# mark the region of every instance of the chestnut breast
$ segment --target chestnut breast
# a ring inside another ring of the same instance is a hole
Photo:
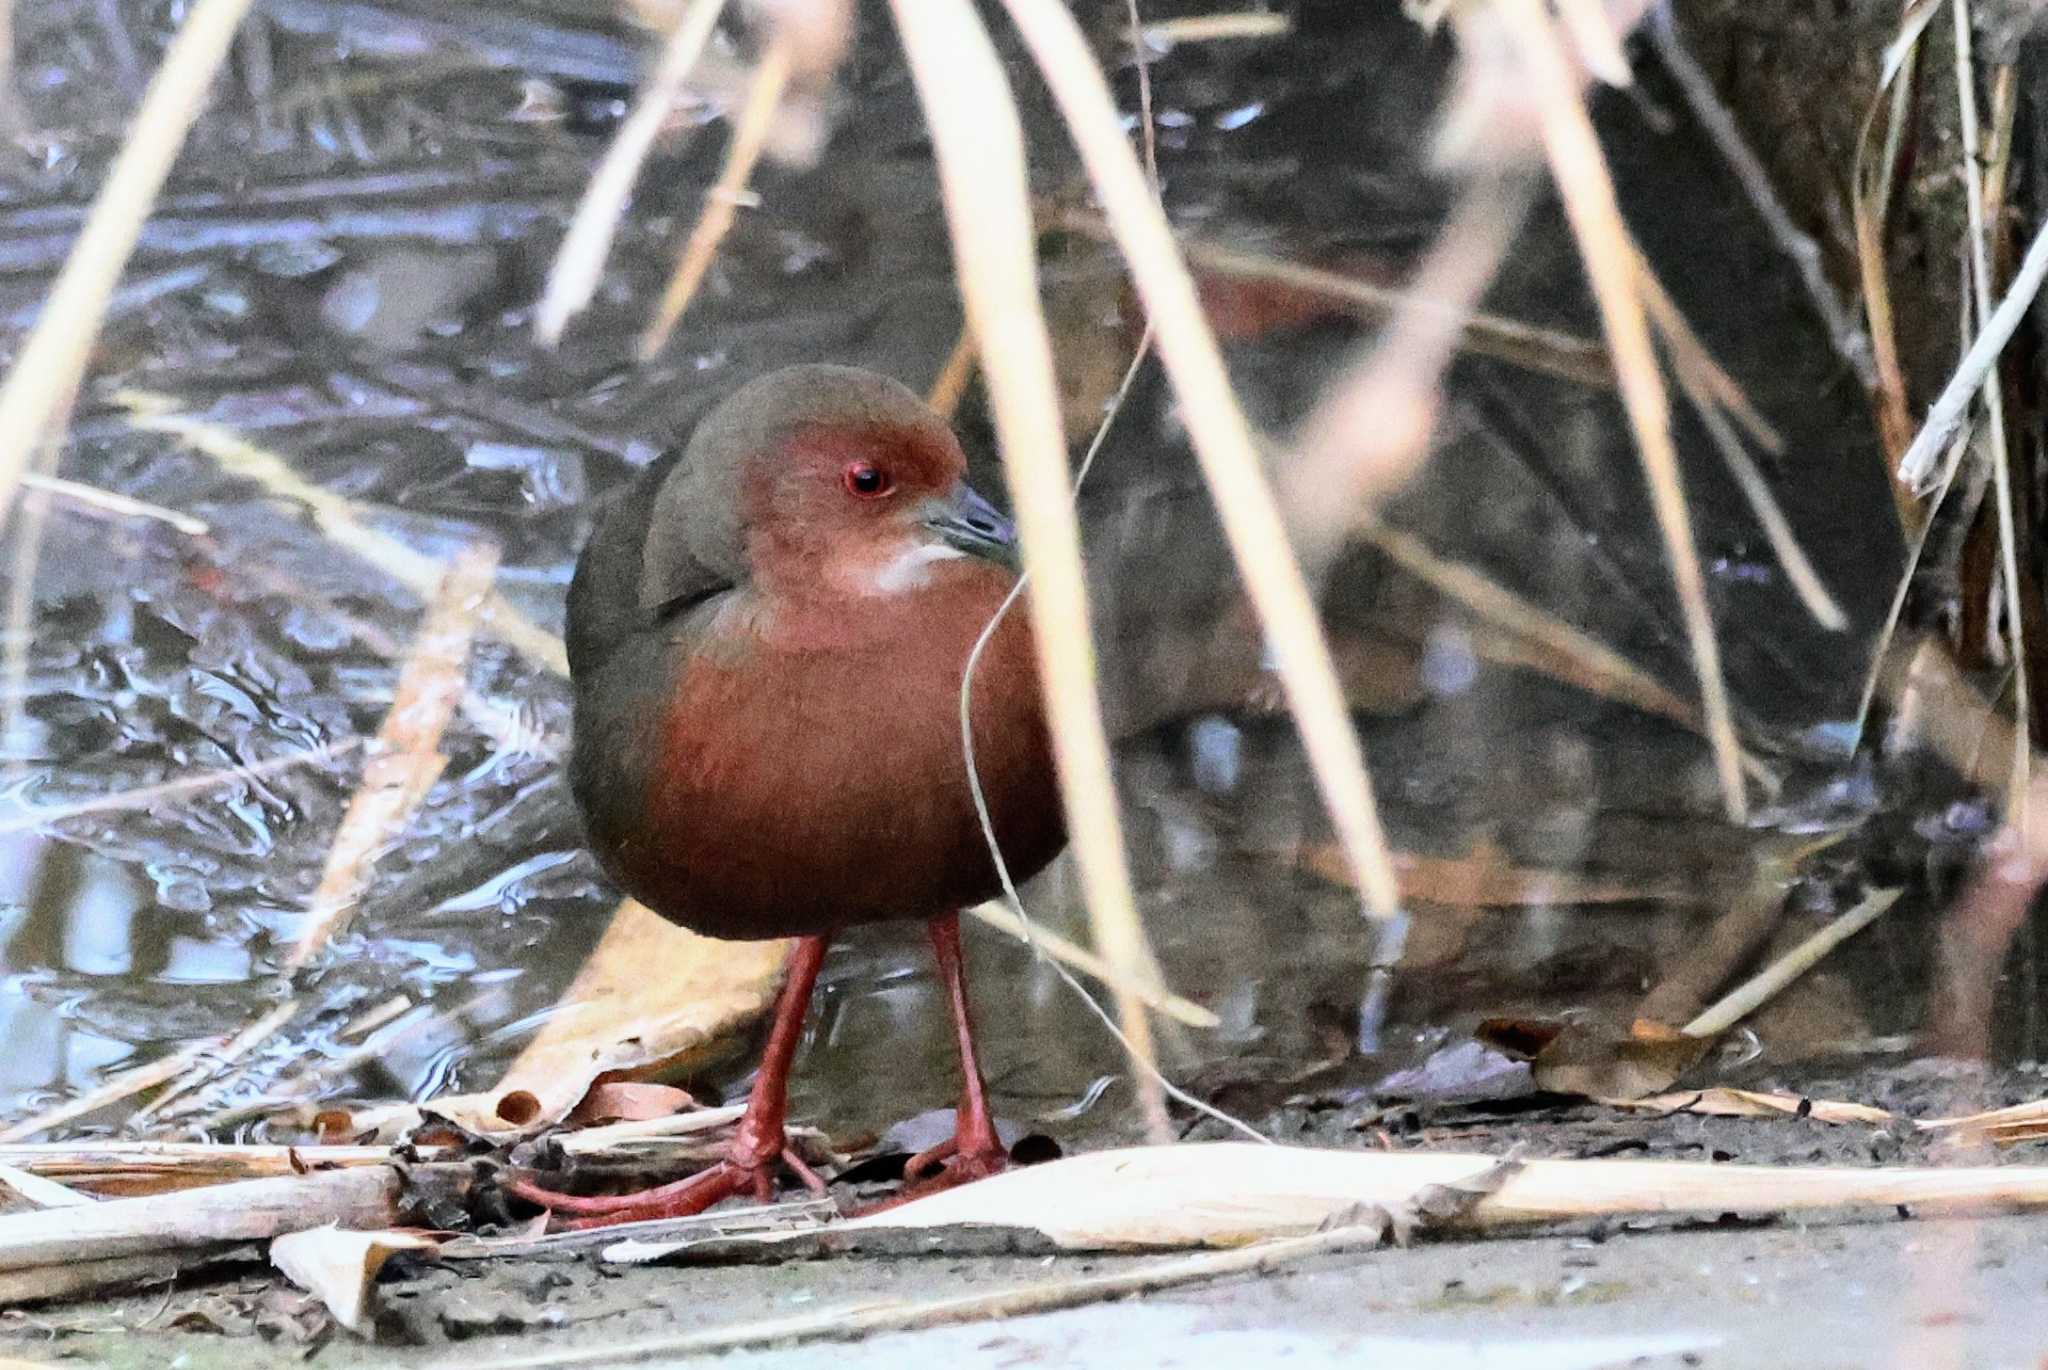
[[[663,916],[707,935],[735,939],[817,934],[860,922],[930,917],[995,895],[1001,889],[969,788],[959,722],[961,675],[974,642],[1014,583],[1007,568],[964,556],[933,563],[916,589],[842,605],[773,606],[741,589],[696,607],[673,631],[615,662],[579,692],[577,753],[604,756],[608,764],[576,768],[593,847],[615,880]],[[980,658],[972,700],[976,762],[996,834],[1014,879],[1022,881],[1044,867],[1064,843],[1063,819],[1036,675],[1026,605],[1013,605]]]

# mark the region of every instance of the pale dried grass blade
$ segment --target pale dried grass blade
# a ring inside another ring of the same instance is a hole
[[[1510,637],[1528,643],[1525,654],[1511,663],[1538,669],[1595,694],[1698,730],[1701,721],[1697,707],[1662,685],[1614,649],[1467,566],[1438,557],[1421,538],[1383,523],[1361,524],[1356,534],[1396,563]],[[1482,648],[1482,655],[1502,660],[1499,651]]]
[[[1668,402],[1633,268],[1633,253],[1599,143],[1557,30],[1537,7],[1508,2],[1487,11],[1513,35],[1532,84],[1547,157],[1580,249],[1580,255],[1600,310],[1675,583],[1725,807],[1731,821],[1744,822],[1748,808],[1737,740],[1705,583],[1693,535],[1672,435]]]
[[[1972,400],[1976,398],[2004,349],[2048,279],[2048,224],[2043,225],[2031,242],[2004,296],[1982,325],[1968,351],[1929,410],[1920,429],[1899,464],[1899,479],[1916,492],[1925,492],[1936,486],[1939,461],[1962,425]]]
[[[1995,363],[1987,371],[1981,392],[1986,417],[1999,536],[2001,574],[2014,703],[2014,716],[2022,723],[2015,733],[2007,792],[2007,810],[2023,825],[2029,820],[2025,797],[2029,789],[2032,751],[2030,733],[2030,676],[2024,639],[2019,554],[2011,453],[2007,438],[2002,379]],[[1972,41],[1972,24],[1969,0],[1951,0],[1955,24],[1954,50],[1961,139],[1961,167],[1965,186],[1972,290],[1977,320],[1989,317],[1992,310],[1992,264],[1986,215]]]
[[[971,330],[963,324],[955,343],[927,391],[926,400],[928,406],[943,419],[951,421],[964,397],[975,368],[977,351]]]
[[[984,373],[1005,458],[1003,463],[1034,587],[1028,601],[1043,673],[1068,824],[1098,947],[1124,980],[1158,979],[1132,890],[1096,681],[1096,666],[1051,348],[1040,300],[1022,131],[1004,69],[979,18],[967,7],[892,0],[892,9],[932,135],[968,324],[989,364]],[[1125,989],[1115,995],[1150,1130],[1161,1139],[1170,1136],[1145,1005]]]
[[[1680,1030],[1688,1037],[1712,1037],[1726,1031],[1806,972],[1849,937],[1862,930],[1891,907],[1900,896],[1901,890],[1893,889],[1874,892],[1783,955],[1779,959],[1701,1013]]]
[[[1730,420],[1738,421],[1770,452],[1783,446],[1775,431],[1752,408],[1738,385],[1713,361],[1638,250],[1638,278],[1647,312],[1664,340],[1674,374],[1757,519],[1789,583],[1815,621],[1835,632],[1848,627],[1848,618],[1823,583],[1759,468],[1749,455]]]
[[[1281,476],[1290,530],[1306,564],[1320,572],[1335,561],[1353,527],[1411,479],[1426,461],[1443,398],[1442,379],[1456,352],[1464,323],[1494,277],[1524,217],[1529,198],[1526,188],[1508,181],[1480,178],[1467,186],[1378,342],[1331,384],[1301,427],[1298,451]]]
[[[323,534],[339,546],[375,566],[425,600],[435,595],[445,568],[441,562],[368,525],[355,504],[300,477],[280,455],[223,426],[177,412],[180,404],[175,398],[143,390],[123,389],[114,396],[137,429],[170,435],[212,459],[231,475],[262,485],[278,497],[304,505]],[[494,590],[481,605],[480,621],[495,635],[558,675],[567,676],[566,651],[559,637],[540,628]]]
[[[82,382],[100,323],[150,210],[204,101],[251,0],[195,0],[151,81],[122,146],[108,170],[80,234],[49,293],[36,325],[0,388],[0,522],[12,506],[19,483],[38,447],[55,441]]]
[[[176,1083],[130,1117],[129,1126],[136,1126],[156,1116],[171,1104],[198,1088],[265,1042],[297,1012],[299,1006],[296,1000],[286,1000],[236,1034],[217,1051],[207,1053]]]
[[[283,755],[260,762],[213,771],[161,783],[65,803],[35,806],[0,822],[0,835],[36,829],[48,824],[95,813],[131,810],[167,800],[181,798],[237,781],[248,782],[343,756],[363,744],[364,738],[345,738],[336,742]]]
[[[363,781],[344,815],[309,905],[310,919],[286,964],[287,971],[298,971],[347,921],[379,851],[398,836],[445,767],[440,741],[462,698],[478,606],[488,593],[497,562],[496,548],[473,545],[452,559],[395,686],[392,704],[378,733],[377,746],[365,767]]]
[[[1922,0],[1902,16],[1899,32],[1887,49],[1878,87],[1860,126],[1852,164],[1850,201],[1863,306],[1870,333],[1879,426],[1893,478],[1893,493],[1904,527],[1914,530],[1922,517],[1902,464],[1910,448],[1913,426],[1890,292],[1886,258],[1887,227],[1898,155],[1911,115],[1912,74],[1922,33],[1939,6]],[[1882,116],[1886,136],[1872,145]]]
[[[1156,330],[1157,342],[1228,541],[1272,647],[1281,680],[1333,825],[1357,871],[1368,911],[1376,920],[1393,924],[1399,913],[1399,893],[1364,760],[1306,578],[1293,553],[1282,511],[1260,465],[1251,429],[1241,408],[1162,209],[1125,137],[1106,81],[1071,13],[1054,0],[1005,0],[1005,4],[1054,96],[1122,248],[1129,271]]]
[[[657,356],[698,290],[741,205],[749,200],[748,182],[765,149],[793,69],[791,45],[778,28],[761,59],[741,109],[735,117],[723,170],[706,195],[703,210],[687,241],[656,310],[638,344],[638,356],[645,362]]]
[[[1188,1026],[1213,1030],[1221,1024],[1214,1012],[1144,979],[1121,983],[1118,969],[1099,956],[1046,929],[1031,926],[1000,902],[993,901],[969,907],[966,912],[981,922],[1029,944],[1049,956],[1085,974],[1137,997],[1152,1009]]]
[[[222,1037],[197,1041],[153,1062],[118,1073],[103,1080],[97,1087],[0,1131],[0,1143],[19,1142],[132,1097],[176,1078],[208,1055],[225,1047],[232,1038]]]
[[[535,335],[546,346],[558,343],[570,319],[585,308],[595,294],[616,229],[627,205],[634,182],[716,26],[724,0],[693,0],[670,36],[651,75],[647,78],[586,188],[552,266],[542,296],[535,309]]]
[[[30,470],[21,477],[24,488],[41,491],[81,506],[117,516],[163,523],[188,536],[204,536],[211,530],[205,521],[190,515],[94,486]]]
[[[1293,31],[1293,19],[1288,15],[1268,12],[1244,11],[1243,12],[1185,16],[1175,19],[1153,21],[1142,24],[1137,31],[1137,39],[1155,52],[1166,52],[1179,45],[1223,41],[1238,41],[1284,37]]]

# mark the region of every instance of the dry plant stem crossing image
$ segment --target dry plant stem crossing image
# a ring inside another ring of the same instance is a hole
[[[0,1299],[0,1362],[208,1367],[906,1364],[2037,1367],[2048,1357],[2048,767],[2043,285],[2048,278],[2048,35],[2030,6],[1986,0],[1754,7],[1713,0],[648,0],[0,0]]]

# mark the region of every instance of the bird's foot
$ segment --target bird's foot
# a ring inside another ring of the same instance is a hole
[[[896,1194],[860,1209],[855,1217],[881,1212],[918,1199],[1003,1172],[1009,1165],[1007,1150],[993,1136],[964,1147],[958,1134],[952,1138],[915,1156],[905,1165],[903,1186]]]
[[[750,1194],[764,1203],[774,1198],[777,1162],[799,1178],[813,1194],[824,1195],[825,1182],[793,1151],[785,1146],[764,1154],[735,1147],[731,1154],[707,1169],[677,1182],[625,1194],[604,1196],[577,1196],[547,1189],[526,1180],[510,1180],[502,1186],[506,1192],[544,1208],[555,1217],[551,1226],[558,1230],[590,1229],[630,1222],[693,1216],[736,1194]]]

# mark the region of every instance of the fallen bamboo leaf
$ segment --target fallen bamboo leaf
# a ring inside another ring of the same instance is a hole
[[[1094,1250],[1229,1245],[1310,1232],[1361,1204],[1397,1210],[1426,1187],[1464,1183],[1491,1170],[1498,1157],[1462,1153],[1340,1151],[1231,1142],[1100,1151],[1013,1171],[843,1224],[848,1231],[892,1225],[942,1227],[979,1223],[1037,1230],[1067,1250]],[[1603,1158],[1587,1160],[1528,1160],[1473,1206],[1465,1221],[1482,1228],[1640,1213],[1771,1214],[1842,1208],[1942,1212],[2048,1208],[2048,1166],[1958,1167],[1803,1167]]]
[[[371,1330],[376,1306],[374,1298],[375,1279],[389,1257],[403,1251],[434,1251],[437,1241],[419,1233],[399,1231],[347,1231],[331,1225],[280,1235],[270,1243],[269,1260],[288,1280],[319,1297],[338,1323],[351,1332],[361,1334]]]
[[[602,939],[547,1021],[491,1091],[429,1100],[426,1108],[485,1135],[525,1129],[566,1118],[600,1077],[640,1075],[665,1066],[679,1069],[767,1010],[780,986],[788,941],[719,942],[676,927],[633,900],[623,901]]]

